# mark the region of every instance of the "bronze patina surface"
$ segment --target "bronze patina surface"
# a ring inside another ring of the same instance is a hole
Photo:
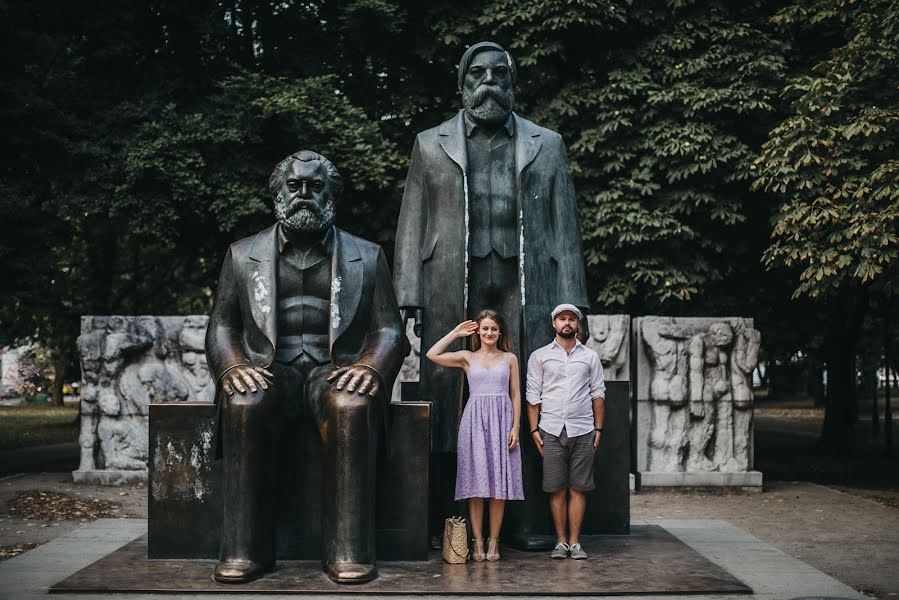
[[[556,595],[595,595],[725,593],[751,594],[752,590],[722,569],[708,561],[661,527],[655,526],[633,526],[629,536],[589,536],[582,539],[590,558],[584,561],[550,559],[547,552],[526,552],[504,547],[501,561],[450,565],[442,562],[436,552],[429,562],[379,562],[380,577],[370,583],[353,586],[338,585],[327,578],[319,561],[279,561],[277,570],[256,581],[240,586],[217,585],[210,576],[215,560],[147,560],[146,537],[139,538],[52,587],[50,592],[139,592],[363,594]]]
[[[379,245],[353,236],[333,224],[343,181],[334,164],[320,154],[303,150],[289,156],[276,165],[268,182],[278,223],[230,245],[224,259],[206,334],[206,357],[217,391],[218,420],[216,445],[222,458],[222,522],[219,560],[213,576],[222,583],[246,583],[275,568],[277,527],[278,482],[304,471],[303,460],[279,470],[280,440],[298,433],[285,427],[286,420],[298,416],[313,424],[322,444],[321,484],[316,490],[322,504],[320,557],[333,580],[354,584],[376,578],[375,497],[379,426],[398,371],[409,349],[384,254]]]

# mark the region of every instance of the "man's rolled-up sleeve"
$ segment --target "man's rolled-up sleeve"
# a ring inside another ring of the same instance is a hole
[[[543,365],[538,355],[538,350],[530,355],[527,368],[526,391],[526,399],[529,404],[535,405],[542,403],[543,373]]]
[[[598,356],[595,353],[593,357],[590,379],[590,397],[594,399],[601,397],[605,398],[606,389],[604,379],[602,364]]]

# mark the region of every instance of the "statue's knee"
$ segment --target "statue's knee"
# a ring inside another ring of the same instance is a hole
[[[328,393],[328,402],[330,411],[335,414],[364,412],[368,410],[369,406],[369,397],[345,390],[338,390],[334,388]]]
[[[247,391],[245,394],[236,393],[225,400],[224,413],[231,415],[250,413],[264,410],[272,399],[273,389],[266,390],[258,389],[254,392]]]

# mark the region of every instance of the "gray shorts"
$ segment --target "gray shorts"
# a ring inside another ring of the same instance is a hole
[[[575,491],[584,492],[595,490],[593,470],[595,451],[593,446],[594,432],[590,432],[573,438],[568,437],[564,427],[558,437],[544,431],[540,430],[543,441],[544,458],[543,463],[543,481],[542,488],[544,492],[553,493],[570,488]]]

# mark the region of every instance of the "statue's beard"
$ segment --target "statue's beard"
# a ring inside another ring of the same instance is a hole
[[[329,199],[323,208],[308,200],[296,199],[289,203],[280,195],[275,202],[275,215],[281,226],[291,231],[306,233],[322,231],[332,225],[335,217],[335,203],[333,199]]]
[[[494,125],[502,124],[506,121],[514,106],[514,91],[506,90],[498,86],[489,84],[483,84],[472,91],[463,87],[462,93],[464,106],[469,113],[476,121]]]

